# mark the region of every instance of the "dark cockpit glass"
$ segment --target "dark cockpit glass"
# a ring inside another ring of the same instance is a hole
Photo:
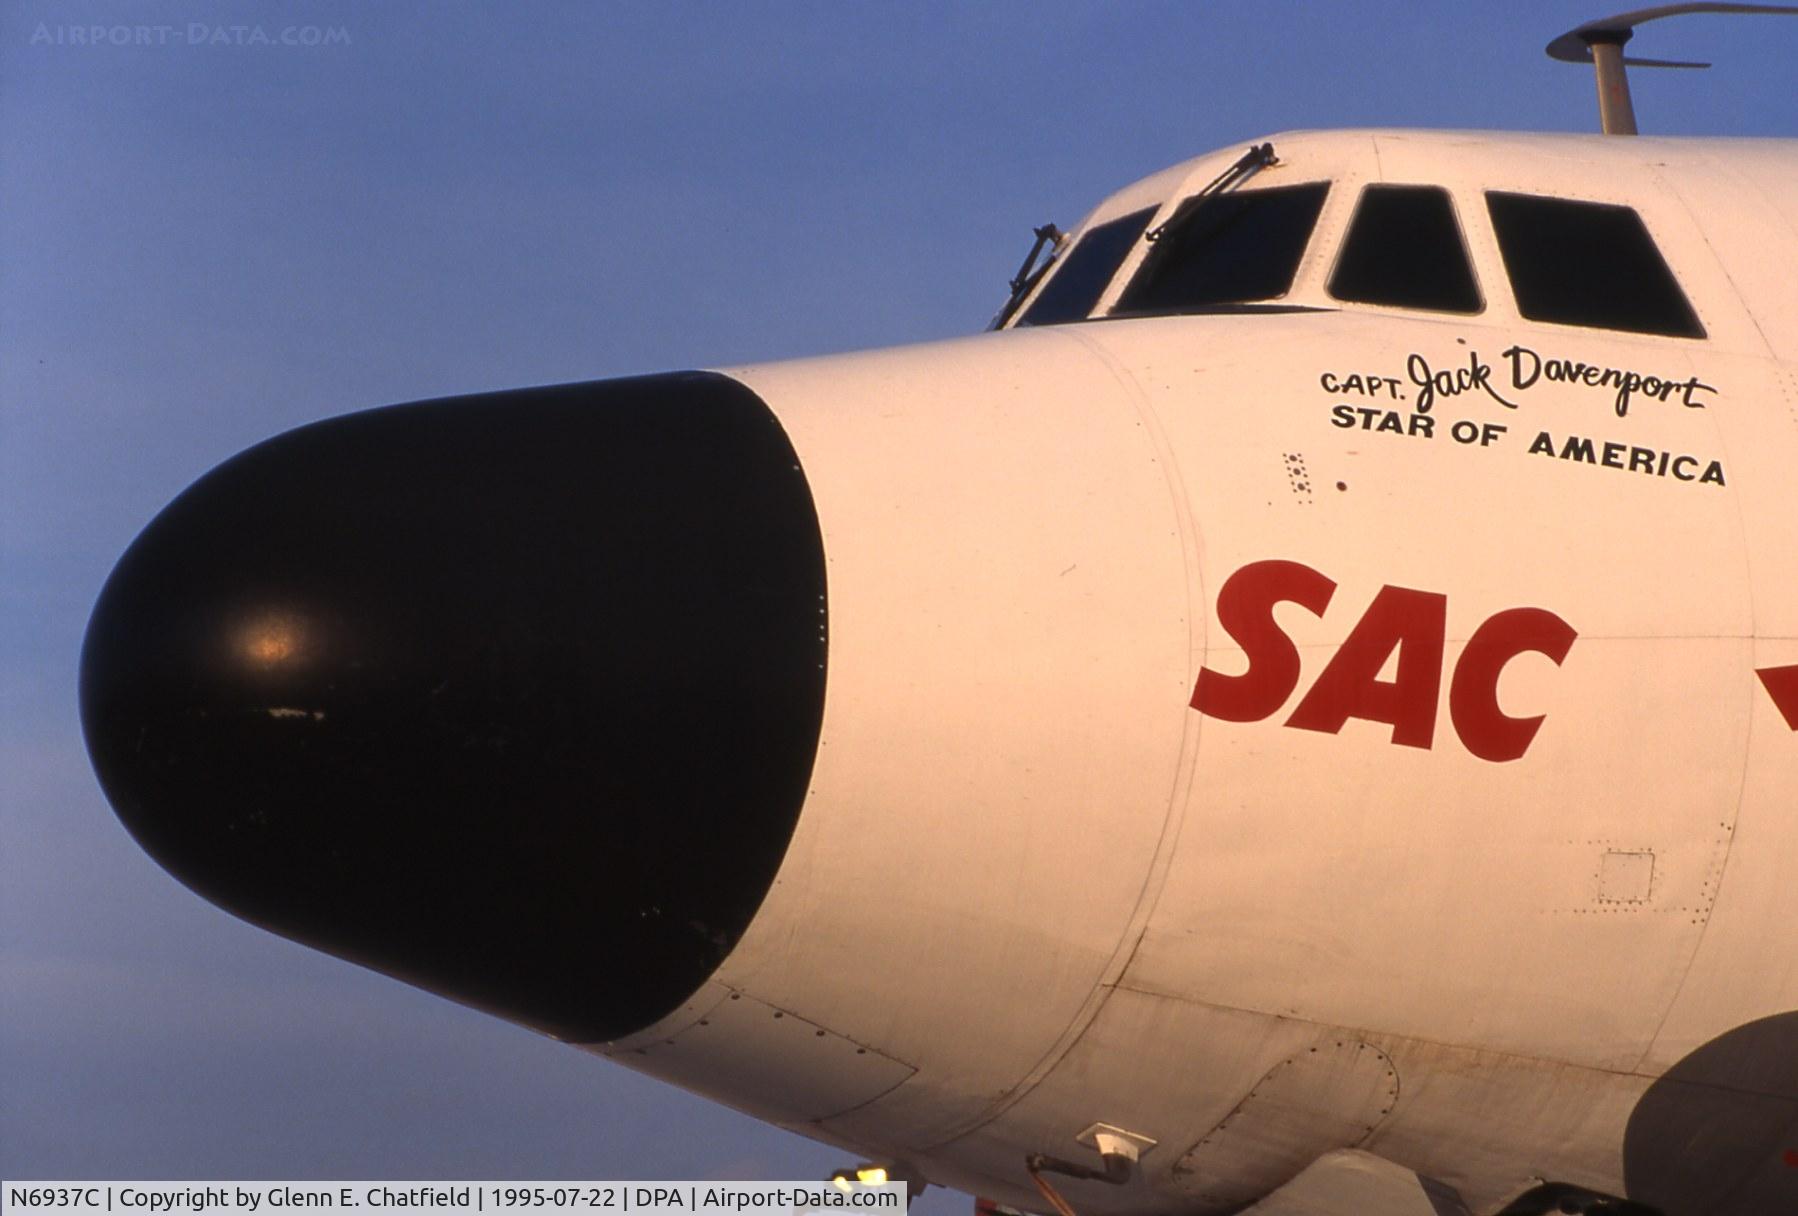
[[[1464,313],[1479,312],[1483,304],[1450,197],[1441,187],[1375,184],[1364,189],[1327,289],[1338,299],[1400,307]]]
[[[1521,316],[1532,320],[1677,337],[1703,338],[1706,332],[1637,212],[1627,206],[1491,191],[1486,197],[1495,233]]]
[[[1275,299],[1288,293],[1329,188],[1327,181],[1288,186],[1195,196],[1183,203],[1170,220],[1149,234],[1155,245],[1117,305],[1115,313],[1177,313],[1203,310],[1209,307]]]
[[[1019,321],[1018,325],[1047,325],[1086,320],[1106,288],[1157,209],[1151,207],[1096,225],[1082,236],[1050,276],[1044,287]]]

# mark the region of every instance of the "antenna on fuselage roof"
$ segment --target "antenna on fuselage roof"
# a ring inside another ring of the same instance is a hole
[[[1674,4],[1633,11],[1588,22],[1551,41],[1545,50],[1550,57],[1563,62],[1595,64],[1601,127],[1605,134],[1637,135],[1637,127],[1626,74],[1626,66],[1689,68],[1708,68],[1708,63],[1632,58],[1626,58],[1621,50],[1639,24],[1664,17],[1697,13],[1798,15],[1798,6],[1788,5],[1699,2]]]

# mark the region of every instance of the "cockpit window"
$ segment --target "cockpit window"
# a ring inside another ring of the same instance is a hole
[[[1623,206],[1491,191],[1485,197],[1520,314],[1531,320],[1670,336],[1702,338],[1706,333],[1635,209]]]
[[[1483,304],[1449,194],[1438,186],[1368,185],[1360,197],[1328,289],[1338,299],[1408,308],[1465,313],[1480,312]]]
[[[1063,258],[1033,302],[1018,321],[1019,325],[1046,325],[1085,320],[1126,256],[1153,216],[1157,208],[1151,207],[1103,223],[1088,230]]]
[[[1284,295],[1289,289],[1330,185],[1326,181],[1299,185],[1201,195],[1189,199],[1153,234],[1155,245],[1118,303],[1116,312],[1175,313],[1214,306],[1273,299]]]

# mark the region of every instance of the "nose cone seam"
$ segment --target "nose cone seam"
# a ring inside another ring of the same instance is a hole
[[[826,654],[823,542],[803,470],[771,410],[745,385],[714,373],[689,373],[449,399],[347,415],[282,435],[219,466],[159,514],[117,565],[92,615],[82,657],[82,720],[95,770],[122,821],[158,862],[203,896],[262,926],[571,1041],[611,1040],[656,1021],[698,987],[736,943],[771,885],[806,795],[822,714]]]

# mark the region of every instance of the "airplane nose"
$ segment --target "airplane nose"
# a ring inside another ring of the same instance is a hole
[[[801,809],[818,740],[825,680],[825,576],[819,525],[800,463],[773,413],[750,389],[720,374],[690,373],[480,395],[378,409],[305,426],[250,449],[210,472],[162,511],[119,560],[92,613],[81,661],[81,713],[92,764],[120,819],[156,861],[203,897],[263,927],[572,1042],[610,1041],[655,1022],[695,991],[737,941],[771,885]]]

